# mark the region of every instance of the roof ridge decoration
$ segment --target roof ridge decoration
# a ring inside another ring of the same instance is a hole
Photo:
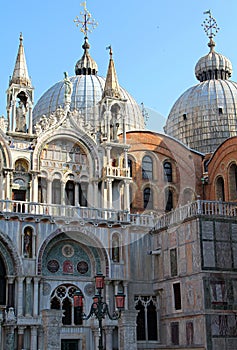
[[[93,75],[97,74],[98,70],[97,64],[96,63],[92,57],[90,56],[89,51],[90,46],[88,40],[88,33],[91,33],[93,29],[97,27],[98,23],[92,17],[91,13],[87,10],[86,5],[86,1],[80,4],[84,9],[85,10],[80,12],[81,20],[78,15],[74,20],[74,22],[78,28],[80,25],[80,30],[84,35],[84,43],[82,47],[84,51],[83,55],[80,60],[76,63],[75,70],[76,75]]]
[[[31,81],[28,72],[25,55],[23,43],[23,36],[21,32],[20,34],[19,41],[20,41],[16,60],[12,77],[11,76],[10,84],[17,84],[30,87],[31,85]]]

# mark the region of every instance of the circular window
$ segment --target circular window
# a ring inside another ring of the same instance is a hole
[[[87,273],[88,269],[88,263],[84,261],[80,261],[77,265],[77,269],[80,274],[84,274]]]
[[[48,261],[47,265],[47,269],[52,273],[56,273],[59,269],[59,264],[57,260],[51,260],[49,261]]]

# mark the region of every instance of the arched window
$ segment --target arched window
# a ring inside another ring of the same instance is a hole
[[[61,183],[59,179],[54,179],[52,183],[52,204],[61,204]]]
[[[172,164],[170,162],[166,161],[165,161],[163,165],[164,173],[164,180],[168,182],[172,182],[173,181],[172,176]]]
[[[74,182],[69,180],[70,181],[67,181],[65,188],[66,196],[65,201],[67,205],[75,205],[75,186]]]
[[[229,197],[231,201],[233,201],[237,200],[237,168],[236,164],[232,164],[229,169]]]
[[[171,189],[166,189],[165,192],[165,209],[166,211],[170,211],[172,210],[174,206],[173,205],[173,193]]]
[[[63,325],[81,325],[82,323],[82,318],[80,314],[79,316],[77,310],[74,306],[74,302],[73,297],[77,289],[75,286],[65,284],[58,287],[54,290],[51,296],[50,304],[52,309],[64,310],[64,316],[62,320]]]
[[[33,231],[31,227],[27,226],[24,230],[23,241],[23,256],[27,258],[32,258],[32,253],[33,235]]]
[[[151,188],[148,187],[144,189],[143,194],[143,205],[144,209],[152,209],[153,207],[153,193]]]
[[[158,339],[158,329],[157,306],[157,302],[156,297],[148,296],[137,296],[139,297],[135,297],[135,307],[138,312],[137,319],[137,340],[144,341],[157,341]]]
[[[112,239],[112,258],[113,262],[117,262],[117,264],[120,260],[120,249],[119,238],[118,234],[114,233],[116,234],[113,234]]]
[[[0,288],[0,305],[6,305],[6,271],[4,263],[2,257],[0,256]]]
[[[153,177],[153,164],[152,160],[150,156],[144,156],[142,162],[142,177],[143,179],[147,179],[151,180]]]
[[[132,171],[132,163],[133,163],[131,159],[129,157],[128,159],[128,167],[130,171],[129,177],[130,176],[131,178],[133,174]]]
[[[226,201],[225,200],[224,184],[224,180],[221,176],[217,178],[216,183],[216,200]]]
[[[42,177],[39,177],[38,182],[38,201],[41,203],[46,203],[47,201],[47,183],[46,178]]]

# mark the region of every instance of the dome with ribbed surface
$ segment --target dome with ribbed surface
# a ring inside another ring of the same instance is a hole
[[[97,75],[77,75],[69,78],[73,86],[71,99],[70,110],[72,111],[76,110],[95,126],[96,123],[99,119],[98,102],[101,100],[105,84],[105,78]],[[38,101],[33,111],[33,124],[35,125],[43,114],[48,118],[59,106],[64,107],[64,80],[58,82],[46,91]],[[144,129],[144,118],[138,105],[132,96],[124,89],[120,87],[121,97],[127,101],[126,125],[128,130],[139,130]]]
[[[198,62],[195,68],[195,74],[200,83],[190,88],[183,93],[175,103],[170,112],[164,129],[167,134],[177,139],[192,148],[203,153],[214,152],[219,145],[228,138],[237,135],[237,83],[230,81],[229,78],[232,72],[232,65],[229,59],[222,55],[214,51],[215,44],[211,37],[209,44],[210,50],[209,54],[201,58]]]
[[[106,79],[97,75],[97,65],[88,52],[90,47],[86,36],[82,47],[84,51],[82,58],[76,63],[75,70],[76,75],[69,78],[72,88],[70,107],[71,112],[77,111],[80,116],[82,124],[86,125],[87,123],[96,128],[100,126],[99,107],[99,103],[103,96]],[[65,108],[65,80],[61,80],[46,91],[36,104],[33,113],[33,124],[36,125],[43,115],[47,118],[60,107]],[[135,130],[141,130],[145,128],[144,119],[140,108],[132,96],[123,88],[120,87],[120,98],[127,101],[126,106],[126,111],[125,126],[128,131]],[[122,124],[119,126],[122,128]]]

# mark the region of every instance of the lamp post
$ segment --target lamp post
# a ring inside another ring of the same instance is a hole
[[[124,308],[125,295],[119,291],[117,295],[115,295],[116,305],[117,310],[111,315],[109,311],[109,308],[107,303],[103,301],[102,292],[104,288],[104,283],[105,275],[98,273],[95,277],[95,281],[97,292],[93,298],[93,301],[90,310],[89,314],[87,315],[83,313],[83,295],[80,290],[76,291],[74,295],[74,306],[76,309],[76,314],[78,318],[79,313],[82,320],[87,320],[93,316],[98,320],[99,324],[99,341],[98,350],[104,350],[103,343],[102,325],[102,321],[106,315],[112,320],[117,320],[121,317],[121,312]]]

